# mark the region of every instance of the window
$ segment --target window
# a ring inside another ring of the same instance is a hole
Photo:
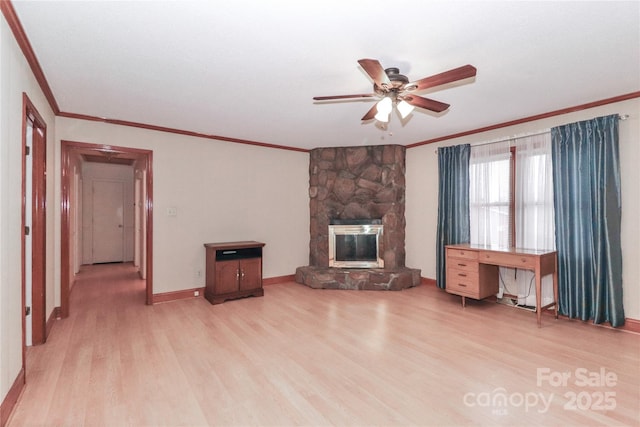
[[[471,243],[502,247],[515,246],[521,248],[555,250],[555,228],[553,210],[553,196],[550,135],[546,133],[511,141],[507,141],[471,147],[470,171],[470,213]],[[512,295],[517,295],[519,304],[528,305],[535,305],[535,292],[532,296],[531,287],[533,276],[531,272],[517,273],[512,269],[501,269],[501,289]],[[543,280],[543,304],[552,299],[552,286],[544,284],[551,278],[546,276]]]
[[[515,243],[518,247],[538,249],[555,249],[555,231],[553,201],[552,166],[550,148],[542,144],[534,143],[515,148],[515,164],[517,165],[514,188],[515,200],[514,215],[516,236]]]
[[[513,241],[513,219],[511,214],[513,201],[511,181],[512,173],[512,166],[511,153],[508,141],[499,143],[472,147],[471,153],[469,174],[470,180],[469,198],[470,206],[470,221],[471,243],[503,247],[511,246]]]

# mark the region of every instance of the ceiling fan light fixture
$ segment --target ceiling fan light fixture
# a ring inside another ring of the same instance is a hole
[[[386,123],[389,122],[389,115],[391,115],[387,112],[379,112],[373,117],[378,121]]]
[[[316,101],[366,98],[374,98],[379,97],[379,102],[369,109],[361,119],[364,123],[373,119],[386,123],[390,120],[390,116],[394,106],[402,120],[406,119],[416,107],[437,113],[441,113],[448,109],[450,105],[445,103],[413,94],[414,91],[437,88],[452,83],[465,80],[476,76],[477,69],[471,65],[466,65],[417,80],[411,81],[399,72],[399,68],[392,67],[384,69],[377,59],[360,59],[358,62],[366,74],[373,82],[373,94],[360,94],[314,97]]]
[[[390,97],[383,97],[376,105],[377,114],[375,115],[375,119],[381,122],[385,123],[389,121],[389,116],[391,112],[393,107],[393,103]]]
[[[400,114],[402,119],[404,119],[413,111],[415,107],[404,100],[401,100],[397,105],[397,109]]]
[[[393,103],[390,97],[384,97],[377,103],[376,108],[379,114],[380,113],[384,113],[388,114],[392,111],[393,105]]]

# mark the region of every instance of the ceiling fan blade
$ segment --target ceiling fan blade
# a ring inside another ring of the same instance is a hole
[[[414,95],[405,95],[402,99],[413,106],[425,109],[439,113],[448,109],[450,105],[445,103],[422,97]]]
[[[377,102],[362,118],[361,120],[364,121],[369,120],[374,118],[377,113]]]
[[[352,95],[347,95],[325,96],[319,96],[313,97],[313,100],[321,101],[328,100],[342,99],[363,98],[374,97],[378,95],[372,94],[354,94]]]
[[[477,71],[476,68],[470,65],[466,65],[438,74],[418,80],[414,82],[411,82],[406,85],[407,90],[422,90],[433,87],[442,85],[475,76]]]
[[[359,59],[358,62],[366,72],[370,76],[377,86],[382,87],[390,85],[390,81],[386,73],[378,60],[372,59]]]

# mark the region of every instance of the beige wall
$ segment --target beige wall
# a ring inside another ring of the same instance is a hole
[[[2,401],[18,375],[22,364],[22,322],[21,263],[22,162],[22,128],[23,92],[26,93],[44,120],[47,127],[47,163],[51,168],[55,154],[53,139],[55,132],[54,117],[21,52],[3,15],[0,21],[0,218],[0,401]],[[53,268],[54,233],[53,210],[48,204],[46,227],[46,250],[47,262],[45,275],[46,281],[46,315],[48,318],[54,309]],[[57,177],[50,169],[47,178],[47,199],[53,201],[53,189]]]
[[[299,152],[219,141],[61,117],[56,120],[57,144],[61,140],[120,146],[153,150],[153,278],[154,293],[162,293],[204,286],[205,254],[203,244],[210,242],[248,240],[264,241],[264,278],[294,274],[297,266],[308,265],[309,225],[308,196],[308,154]],[[176,208],[177,216],[168,216],[168,208]],[[53,204],[59,204],[59,187]]]
[[[438,169],[437,156],[434,152],[438,147],[480,142],[506,138],[511,136],[540,131],[559,125],[616,113],[630,115],[629,119],[619,122],[621,183],[622,189],[622,239],[623,261],[623,287],[625,314],[627,318],[640,319],[640,227],[640,166],[640,99],[636,99],[591,109],[483,133],[413,148],[407,150],[406,237],[407,266],[421,269],[423,277],[436,279],[436,252],[435,248],[438,194]]]

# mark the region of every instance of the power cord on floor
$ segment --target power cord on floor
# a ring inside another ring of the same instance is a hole
[[[501,283],[503,287],[507,293],[513,295],[506,285],[506,284],[502,276],[502,272],[500,268],[499,271],[499,278]],[[533,275],[530,281],[530,283],[528,287],[527,294],[522,297],[524,298],[528,298],[531,294],[531,290],[535,276],[536,275]],[[516,271],[517,273],[517,268]]]

